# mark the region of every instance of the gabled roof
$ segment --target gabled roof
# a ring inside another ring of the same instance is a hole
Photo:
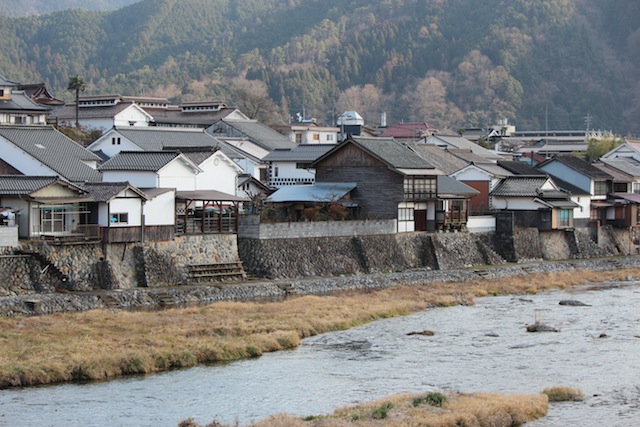
[[[497,164],[501,167],[509,171],[515,175],[546,175],[546,173],[526,163],[518,161],[498,161]]]
[[[28,195],[36,191],[46,187],[59,181],[69,185],[66,181],[62,181],[58,176],[35,176],[13,175],[0,175],[0,195]]]
[[[19,84],[19,83],[6,79],[4,76],[0,75],[0,86],[18,86]]]
[[[157,172],[169,163],[178,158],[182,158],[186,162],[195,170],[199,171],[199,168],[185,156],[176,151],[122,151],[107,161],[99,167],[99,171],[150,171]]]
[[[138,105],[130,101],[126,101],[124,102],[120,102],[114,105],[102,106],[94,106],[90,107],[86,106],[81,106],[78,110],[78,119],[100,119],[107,118],[112,119],[123,111],[129,108],[134,108],[139,110],[150,117],[152,117]],[[60,120],[75,120],[76,116],[75,102],[54,109],[50,114],[51,118],[56,118]]]
[[[289,149],[276,149],[265,156],[262,160],[267,161],[294,162],[312,162],[336,146],[335,144],[301,144]]]
[[[6,100],[0,100],[0,111],[18,112],[22,111],[26,112],[47,113],[50,109],[50,107],[36,103],[23,91],[11,90],[11,98]]]
[[[429,135],[437,130],[437,128],[425,122],[418,123],[398,123],[385,129],[381,135],[381,137],[388,137],[418,140],[426,135]]]
[[[296,145],[289,138],[266,125],[255,120],[236,120],[224,119],[220,121],[231,127],[241,134],[247,137],[257,144],[270,151],[280,148],[291,148]],[[217,136],[215,132],[213,136]]]
[[[438,169],[448,175],[457,171],[463,168],[469,164],[467,161],[451,153],[448,149],[429,144],[419,143],[409,144],[408,147],[418,154],[421,157]]]
[[[219,141],[201,129],[167,128],[145,127],[115,127],[113,130],[139,147],[144,151],[159,151],[167,149],[174,149],[178,150],[192,148],[208,148],[215,147]]]
[[[629,157],[625,158],[622,157],[618,158],[609,159],[601,158],[600,162],[610,167],[606,172],[610,174],[610,169],[615,169],[633,177],[640,177],[640,162],[633,158]],[[597,167],[599,165],[593,164]]]
[[[590,196],[590,192],[585,190],[559,178],[553,176],[552,181],[562,190],[566,192],[572,196]]]
[[[537,166],[541,169],[546,165],[554,162],[558,162],[563,164],[570,168],[575,170],[595,180],[611,180],[612,176],[594,166],[586,161],[574,156],[557,156],[547,160],[539,165]]]
[[[357,183],[317,183],[310,185],[294,185],[281,187],[267,198],[267,202],[281,203],[288,202],[331,202],[340,200],[351,191],[356,188]]]
[[[466,149],[450,148],[438,147],[445,149],[455,156],[469,163],[479,164],[484,163],[493,163],[496,159],[489,159],[485,157],[479,155],[475,153],[470,149]]]
[[[234,158],[239,156],[249,158],[259,163],[270,151],[248,139],[243,138],[221,137],[216,137],[220,143],[219,146],[229,157]]]
[[[446,135],[436,134],[429,137],[427,141],[432,141],[436,140],[436,145],[445,145],[451,148],[464,149],[470,150],[475,154],[488,160],[501,160],[502,158],[498,154],[462,137],[455,135]]]
[[[101,181],[101,174],[83,162],[99,162],[101,159],[51,126],[0,126],[0,135],[37,160],[51,169],[64,178],[72,182]],[[18,164],[13,167],[19,168]]]
[[[143,109],[153,116],[153,121],[159,125],[173,125],[194,126],[200,128],[205,128],[231,115],[243,114],[234,107],[224,107],[217,111],[185,112],[178,106],[170,106],[166,108],[155,108],[142,106]]]
[[[612,181],[618,183],[628,183],[634,181],[633,176],[629,174],[606,163],[599,161],[601,162],[594,162],[593,165],[597,168],[608,174],[612,176]]]
[[[549,179],[547,176],[536,176],[517,175],[513,176],[510,176],[502,180],[491,193],[492,196],[507,197],[535,197],[540,196],[540,190]]]
[[[392,138],[351,136],[341,143],[330,150],[311,164],[311,167],[315,167],[321,161],[330,156],[334,153],[341,150],[347,145],[352,144],[384,163],[390,168],[403,175],[422,174],[442,175],[442,172],[436,169],[429,163],[406,146],[397,142]]]
[[[141,190],[127,182],[98,182],[94,183],[85,183],[83,187],[91,198],[98,202],[107,202],[115,198],[119,194],[124,191],[129,190],[139,195],[142,200],[147,200],[148,196]]]
[[[44,83],[34,83],[32,84],[21,84],[18,86],[19,90],[23,90],[32,100],[38,104],[42,105],[53,106],[59,106],[64,105],[65,101],[57,99],[50,94],[46,87]]]

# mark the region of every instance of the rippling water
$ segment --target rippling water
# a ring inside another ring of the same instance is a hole
[[[548,417],[526,425],[537,426],[640,426],[640,283],[575,288],[567,292],[554,292],[527,296],[479,298],[475,306],[434,309],[400,318],[382,320],[351,330],[325,334],[307,339],[295,350],[268,354],[256,359],[102,383],[76,384],[0,391],[0,426],[176,426],[180,420],[191,417],[206,424],[214,419],[244,424],[281,412],[303,415],[331,413],[336,407],[404,392],[447,391],[481,391],[511,393],[539,393],[546,387],[564,385],[581,389],[587,398],[583,402],[551,404]],[[524,328],[538,317],[545,323],[560,329],[559,333],[527,333]],[[559,305],[559,300],[577,300],[590,305],[584,307]],[[406,335],[424,330],[434,330],[435,336]]]

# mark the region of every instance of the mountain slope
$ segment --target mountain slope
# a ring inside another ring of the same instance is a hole
[[[0,18],[0,38],[7,41],[0,47],[0,73],[15,81],[46,81],[59,97],[71,97],[65,90],[68,77],[79,73],[88,81],[87,93],[154,94],[179,99],[222,98],[233,104],[234,96],[228,81],[238,76],[265,81],[270,96],[289,114],[303,111],[325,123],[343,109],[360,109],[367,120],[374,123],[384,111],[391,121],[427,121],[452,131],[464,126],[485,126],[505,117],[521,129],[548,128],[601,128],[623,133],[640,131],[640,72],[635,65],[640,57],[640,24],[640,5],[612,0],[373,0],[288,0],[146,0],[113,12],[101,13],[73,10],[37,17],[14,19]]]

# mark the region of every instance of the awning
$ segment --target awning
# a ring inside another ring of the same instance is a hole
[[[299,185],[285,186],[280,188],[268,197],[265,201],[274,203],[293,202],[331,202],[340,200],[351,191],[356,188],[357,183],[316,183],[311,185]]]
[[[202,190],[198,191],[176,191],[176,199],[187,200],[210,201],[233,202],[242,202],[249,201],[249,199],[229,194],[215,190]]]
[[[591,206],[594,207],[611,207],[615,205],[611,203],[606,201],[601,200],[597,200],[595,201],[591,201]]]
[[[615,193],[614,192],[613,197],[626,200],[632,202],[640,204],[640,194],[630,193]]]

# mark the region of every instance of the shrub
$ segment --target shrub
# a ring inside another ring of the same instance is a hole
[[[389,402],[385,402],[379,407],[373,410],[372,414],[372,418],[380,420],[380,419],[384,419],[388,416],[388,411],[393,408],[393,403]]]
[[[447,399],[445,395],[441,393],[437,392],[431,392],[426,395],[414,398],[413,403],[414,407],[418,406],[424,403],[434,406],[441,407],[445,403]]]
[[[550,402],[580,401],[584,400],[584,395],[582,391],[578,389],[567,387],[558,386],[556,387],[547,388],[542,392],[548,396]]]

